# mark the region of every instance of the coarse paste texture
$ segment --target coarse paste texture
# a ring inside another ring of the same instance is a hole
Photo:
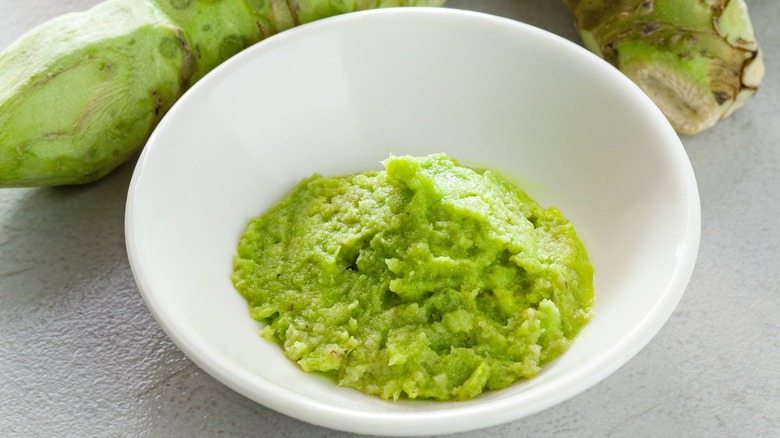
[[[412,398],[459,400],[474,398],[486,389],[497,389],[537,374],[541,366],[566,350],[577,333],[590,318],[593,301],[592,267],[571,223],[555,208],[544,209],[502,176],[490,171],[462,167],[444,154],[421,157],[391,157],[383,162],[385,170],[337,177],[313,176],[301,182],[290,194],[265,213],[251,221],[240,240],[232,280],[249,305],[251,318],[267,323],[260,335],[283,346],[284,354],[306,371],[323,373],[342,385],[387,399]]]

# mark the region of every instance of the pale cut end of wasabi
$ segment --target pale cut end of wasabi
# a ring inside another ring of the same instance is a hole
[[[744,0],[617,0],[609,2],[598,0],[566,0],[573,13],[585,47],[607,60],[635,82],[660,108],[679,134],[695,134],[713,126],[743,105],[757,90],[764,75],[764,67],[761,51],[752,26]]]
[[[186,88],[192,74],[192,55],[182,48],[182,33],[171,20],[144,1],[117,0],[100,4],[87,13],[74,13],[59,17],[30,31],[0,54],[0,187],[40,186],[85,183],[101,177],[130,157],[174,101]]]

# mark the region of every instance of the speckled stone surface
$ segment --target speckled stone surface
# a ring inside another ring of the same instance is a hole
[[[188,360],[163,333],[146,308],[133,280],[125,253],[123,222],[125,198],[133,168],[132,161],[99,183],[81,187],[34,189],[0,189],[0,436],[278,436],[345,437],[352,435],[312,426],[277,413],[251,401],[220,384]],[[747,0],[756,30],[764,49],[768,74],[758,94],[741,110],[715,128],[683,140],[697,176],[702,204],[702,235],[699,259],[687,292],[668,323],[645,349],[612,376],[575,398],[533,416],[504,425],[454,436],[471,437],[555,436],[560,437],[780,437],[780,29],[780,3],[776,0]],[[449,7],[477,10],[524,21],[577,41],[568,10],[560,0],[450,0]],[[97,0],[0,0],[0,49],[34,25],[61,13],[86,9]]]

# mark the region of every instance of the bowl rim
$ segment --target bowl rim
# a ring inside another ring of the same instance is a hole
[[[263,392],[253,391],[258,377],[211,352],[211,347],[201,343],[167,314],[143,269],[143,261],[139,254],[135,217],[139,183],[160,131],[165,129],[174,114],[201,89],[243,65],[243,60],[259,56],[293,40],[340,26],[342,22],[368,20],[386,16],[427,15],[440,17],[459,16],[539,34],[559,45],[600,63],[625,86],[632,87],[664,118],[649,98],[625,76],[605,61],[568,39],[526,23],[486,13],[449,8],[421,7],[404,7],[359,11],[323,19],[287,30],[257,43],[218,66],[193,85],[172,107],[151,135],[139,158],[133,173],[128,191],[125,218],[126,247],[131,270],[141,295],[153,316],[163,330],[186,356],[210,375],[231,389],[271,409],[297,419],[333,429],[364,434],[403,436],[463,432],[493,426],[537,413],[571,398],[598,383],[625,364],[647,345],[668,320],[684,293],[693,271],[699,248],[701,223],[699,194],[691,164],[679,138],[667,122],[670,141],[663,144],[685,186],[687,205],[687,231],[678,248],[675,268],[656,304],[621,342],[611,346],[596,360],[545,384],[550,395],[539,396],[531,403],[519,405],[513,396],[440,410],[413,412],[383,412],[361,411],[330,405],[317,400],[304,398],[270,380],[263,378]]]

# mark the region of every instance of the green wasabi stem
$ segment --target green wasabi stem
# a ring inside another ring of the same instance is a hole
[[[0,53],[0,187],[21,187],[83,184],[99,179],[124,162],[138,151],[171,105],[193,84],[218,65],[245,48],[265,38],[300,24],[356,10],[393,6],[440,6],[445,0],[108,0],[85,12],[67,14],[35,27]]]
[[[711,127],[740,107],[755,93],[764,75],[764,67],[760,49],[756,39],[744,0],[566,0],[573,14],[585,46],[615,66],[641,87],[664,113],[679,134],[695,134]]]

